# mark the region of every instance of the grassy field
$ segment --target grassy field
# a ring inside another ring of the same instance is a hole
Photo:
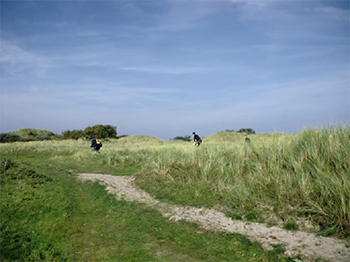
[[[263,222],[273,225],[282,222],[286,229],[299,229],[304,221],[310,221],[314,226],[308,229],[321,235],[348,238],[350,234],[350,127],[341,127],[304,131],[297,135],[272,134],[252,135],[250,144],[245,144],[242,134],[231,132],[220,132],[203,139],[203,144],[197,149],[190,142],[174,141],[165,141],[146,136],[136,136],[102,141],[103,147],[99,155],[89,150],[89,141],[79,140],[20,142],[0,144],[1,176],[1,214],[0,223],[1,261],[201,261],[298,261],[298,259],[281,257],[282,248],[278,245],[273,251],[264,251],[258,243],[253,243],[241,235],[204,231],[193,224],[182,222],[170,222],[155,211],[144,206],[116,199],[110,195],[98,183],[82,183],[76,180],[75,175],[80,172],[102,173],[116,175],[136,175],[137,184],[160,200],[175,204],[212,207],[219,206],[235,219]]]
[[[169,200],[175,203],[199,206],[213,206],[217,204],[224,205],[233,216],[266,223],[264,214],[274,212],[276,216],[285,221],[289,220],[290,216],[298,218],[307,218],[315,224],[319,234],[324,236],[335,235],[342,237],[349,237],[350,233],[350,142],[350,129],[328,129],[321,131],[305,131],[296,136],[274,134],[251,136],[251,142],[248,146],[242,142],[242,137],[236,133],[218,133],[204,140],[203,146],[194,151],[189,148],[165,148],[157,150],[155,160],[147,163],[147,167],[139,178],[140,185],[160,199]]]

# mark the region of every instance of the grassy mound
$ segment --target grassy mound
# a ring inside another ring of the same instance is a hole
[[[45,130],[36,129],[24,128],[26,129],[22,129],[8,133],[10,135],[14,136],[18,136],[20,139],[20,141],[34,141],[38,140],[40,141],[45,140],[49,140],[54,139],[59,137],[60,136],[52,132]]]

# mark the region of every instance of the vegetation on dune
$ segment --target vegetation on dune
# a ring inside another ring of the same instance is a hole
[[[220,132],[204,138],[201,147],[193,147],[191,142],[180,140],[164,141],[150,136],[128,136],[117,139],[104,139],[100,155],[90,151],[88,140],[58,140],[5,143],[0,144],[1,168],[0,172],[1,194],[0,244],[2,261],[22,260],[75,261],[92,260],[117,261],[174,261],[174,257],[188,261],[201,261],[210,257],[212,261],[294,261],[278,256],[281,250],[263,251],[259,245],[237,235],[199,231],[197,226],[186,223],[170,223],[156,212],[136,204],[117,200],[106,193],[103,187],[93,183],[80,183],[73,175],[79,172],[89,172],[123,175],[137,174],[136,183],[160,200],[183,205],[219,207],[233,218],[267,223],[273,226],[283,220],[282,226],[289,230],[305,229],[302,224],[307,220],[314,225],[310,230],[324,236],[334,236],[345,238],[350,237],[350,126],[303,131],[297,135],[273,134],[250,135],[250,143],[246,144],[242,132]]]
[[[117,127],[109,125],[96,125],[94,126],[85,128],[84,130],[74,130],[72,131],[68,130],[63,132],[62,134],[64,138],[78,139],[81,138],[91,139],[96,138],[116,138],[117,134]]]
[[[62,132],[62,135],[58,135],[52,132],[45,130],[34,129],[26,128],[11,132],[5,133],[0,134],[0,143],[4,143],[20,141],[24,142],[31,141],[57,140],[64,139],[81,139],[104,138],[116,138],[117,134],[116,127],[109,125],[96,125],[94,126],[85,128],[84,130],[75,130],[71,131],[69,130]]]
[[[278,219],[284,221],[291,217],[304,218],[313,222],[321,235],[350,236],[350,184],[349,171],[350,147],[349,142],[350,132],[349,128],[329,129],[320,131],[312,130],[303,132],[295,136],[277,134],[273,135],[251,136],[251,142],[248,146],[243,142],[243,138],[236,133],[221,132],[204,139],[203,146],[193,152],[182,148],[170,149],[164,148],[161,153],[157,154],[157,160],[146,164],[145,175],[140,175],[139,182],[142,187],[151,192],[159,198],[166,199],[175,203],[212,206],[219,204],[227,207],[229,212],[234,213],[246,218],[254,213],[255,221],[266,221],[266,215],[273,211]]]
[[[172,139],[174,140],[187,141],[185,142],[191,141],[191,137],[188,135],[184,136],[177,136]]]
[[[47,140],[58,139],[61,137],[60,136],[52,132],[45,130],[34,129],[24,128],[26,129],[21,129],[17,131],[12,131],[14,132],[0,134],[0,143],[22,141],[26,142],[27,141],[42,141]]]
[[[140,146],[155,146],[162,145],[166,143],[164,140],[158,139],[158,138],[145,135],[138,135],[134,136],[128,136],[121,138],[117,140],[118,144],[117,145],[135,146],[139,147]]]
[[[25,142],[30,141],[57,140],[62,139],[90,139],[97,138],[101,139],[114,138],[124,138],[129,136],[127,135],[117,136],[117,127],[109,125],[96,125],[91,127],[87,127],[83,130],[67,130],[61,133],[63,135],[58,135],[52,132],[45,130],[25,128],[20,130],[7,133],[0,134],[0,143],[14,142],[19,141]],[[254,130],[250,128],[242,128],[237,131],[237,133],[251,134],[255,134]],[[134,142],[148,140],[149,136],[139,135],[133,137]],[[183,136],[177,136],[171,140],[190,141],[191,137],[187,135]],[[226,130],[226,132],[235,132],[232,130]]]
[[[0,261],[232,261],[293,261],[288,258],[278,258],[284,249],[277,248],[271,251],[264,251],[258,243],[253,243],[243,236],[218,232],[211,232],[201,229],[197,225],[183,222],[170,223],[157,212],[144,206],[122,200],[117,200],[114,196],[107,193],[104,187],[96,183],[84,183],[77,181],[71,172],[61,167],[56,167],[46,163],[39,165],[42,158],[34,158],[32,164],[36,169],[30,167],[27,161],[12,161],[8,159],[2,162],[2,168],[0,173],[1,193],[0,242],[1,250]]]

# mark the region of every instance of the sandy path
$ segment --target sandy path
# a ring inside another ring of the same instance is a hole
[[[116,176],[97,174],[79,174],[78,177],[84,180],[96,180],[100,181],[105,185],[108,192],[123,198],[126,200],[140,202],[158,210],[163,216],[175,221],[180,220],[184,220],[196,223],[209,230],[218,230],[233,233],[239,233],[245,235],[251,240],[260,242],[265,249],[271,249],[274,244],[282,244],[286,250],[285,255],[290,256],[301,255],[304,261],[312,261],[319,257],[329,261],[346,262],[350,262],[350,251],[349,242],[337,239],[317,236],[315,234],[298,231],[296,232],[288,231],[278,227],[267,227],[266,225],[259,223],[246,222],[238,220],[233,220],[227,217],[223,213],[213,209],[178,206],[163,203],[153,198],[146,192],[134,186],[133,181],[135,177],[129,176]]]

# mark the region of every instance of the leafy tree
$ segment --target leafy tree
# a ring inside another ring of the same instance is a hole
[[[62,132],[62,136],[65,138],[71,138],[71,133],[73,132],[69,130],[65,130],[67,131]]]
[[[79,130],[72,130],[74,131],[67,130],[62,133],[63,137],[67,139],[76,139],[76,140],[83,137],[84,136],[83,131]]]
[[[116,138],[117,134],[116,127],[109,125],[96,125],[94,126],[85,128],[82,132],[82,130],[75,130],[71,131],[69,130],[63,132],[62,134],[64,138],[69,138],[73,139],[86,138],[90,139],[95,138]]]
[[[71,136],[71,138],[78,140],[78,139],[83,137],[83,131],[79,130],[73,130]]]
[[[96,125],[92,127],[87,127],[83,132],[85,137],[90,138],[88,139],[97,138],[115,138],[117,135],[116,127],[109,125]]]
[[[245,133],[249,135],[252,134],[256,134],[254,130],[251,128],[242,128],[240,129],[236,132]]]

